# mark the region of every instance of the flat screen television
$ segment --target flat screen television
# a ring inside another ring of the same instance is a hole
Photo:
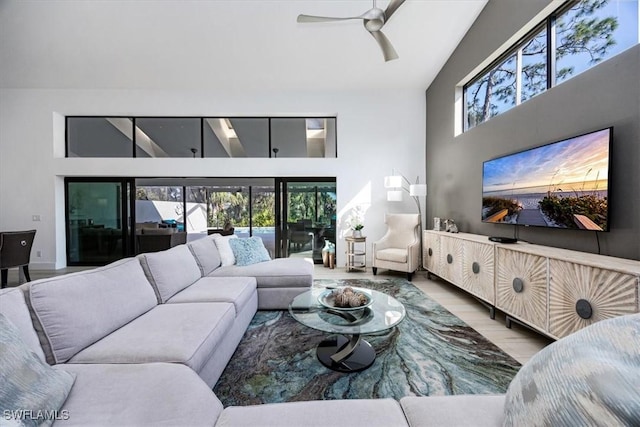
[[[610,127],[486,161],[483,165],[482,194],[482,221],[486,223],[501,223],[530,226],[601,231],[609,231],[609,192],[610,156],[613,128]]]

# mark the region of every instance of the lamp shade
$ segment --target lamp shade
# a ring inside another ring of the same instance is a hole
[[[426,196],[427,194],[427,185],[425,184],[411,184],[410,187],[409,191],[411,196]]]
[[[402,190],[389,190],[391,191],[387,191],[387,201],[390,201],[399,202],[403,200],[403,194]]]
[[[391,176],[386,176],[384,180],[384,184],[385,188],[398,188],[402,187],[402,176],[397,175],[393,175]]]

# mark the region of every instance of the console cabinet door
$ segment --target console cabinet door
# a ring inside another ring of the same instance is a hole
[[[638,311],[638,276],[552,259],[549,264],[550,282],[550,297],[549,330],[550,334],[556,337],[561,338],[598,321],[613,317],[634,313]]]
[[[442,236],[440,239],[440,246],[441,250],[440,255],[440,261],[441,272],[440,277],[458,286],[461,282],[462,270],[462,240],[454,237]]]
[[[522,252],[504,249],[499,247],[497,251],[497,274],[496,287],[497,297],[496,306],[507,313],[541,330],[546,332],[547,320],[547,258]]]
[[[462,246],[462,276],[461,287],[476,296],[492,305],[495,305],[494,268],[494,245],[485,244],[469,241],[465,241]]]
[[[423,265],[426,270],[436,275],[440,276],[441,273],[439,264],[440,258],[440,236],[434,233],[425,232],[423,235]]]

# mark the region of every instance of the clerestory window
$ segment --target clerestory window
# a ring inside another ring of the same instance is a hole
[[[640,38],[638,23],[639,17],[638,0],[582,0],[568,2],[549,16],[539,25],[476,76],[470,79],[463,87],[463,116],[464,132],[532,98],[550,88],[567,80],[638,43]]]
[[[83,157],[104,158],[113,157],[178,158],[182,157],[207,158],[337,158],[336,117],[123,117],[67,116],[66,121],[67,132],[66,149],[67,157]]]

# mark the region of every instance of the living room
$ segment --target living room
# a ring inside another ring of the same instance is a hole
[[[330,177],[336,180],[339,236],[336,240],[338,265],[344,265],[345,238],[350,232],[347,219],[357,205],[365,208],[364,229],[369,244],[385,235],[384,213],[415,213],[415,204],[406,194],[402,203],[388,203],[384,179],[396,171],[427,185],[428,195],[419,199],[423,208],[422,229],[432,229],[433,217],[453,218],[462,233],[513,236],[534,244],[639,261],[640,127],[640,47],[636,43],[622,52],[474,128],[462,131],[461,88],[508,47],[564,3],[545,0],[527,1],[505,0],[442,2],[408,0],[384,29],[401,57],[385,63],[375,42],[357,23],[311,25],[295,23],[296,14],[356,16],[369,6],[369,2],[195,2],[184,5],[177,2],[1,2],[0,14],[0,230],[38,230],[29,267],[46,275],[67,268],[65,178],[141,177]],[[333,158],[197,158],[142,159],[132,158],[66,158],[66,116],[251,117],[324,116],[337,118],[337,156]],[[610,230],[606,233],[488,224],[480,221],[482,161],[610,126],[614,127],[610,182]],[[329,272],[316,265],[320,277],[351,278],[342,268]],[[402,21],[415,14],[406,28],[420,37],[404,35]],[[436,30],[416,29],[427,19]],[[478,305],[474,299],[461,297],[464,304]]]

